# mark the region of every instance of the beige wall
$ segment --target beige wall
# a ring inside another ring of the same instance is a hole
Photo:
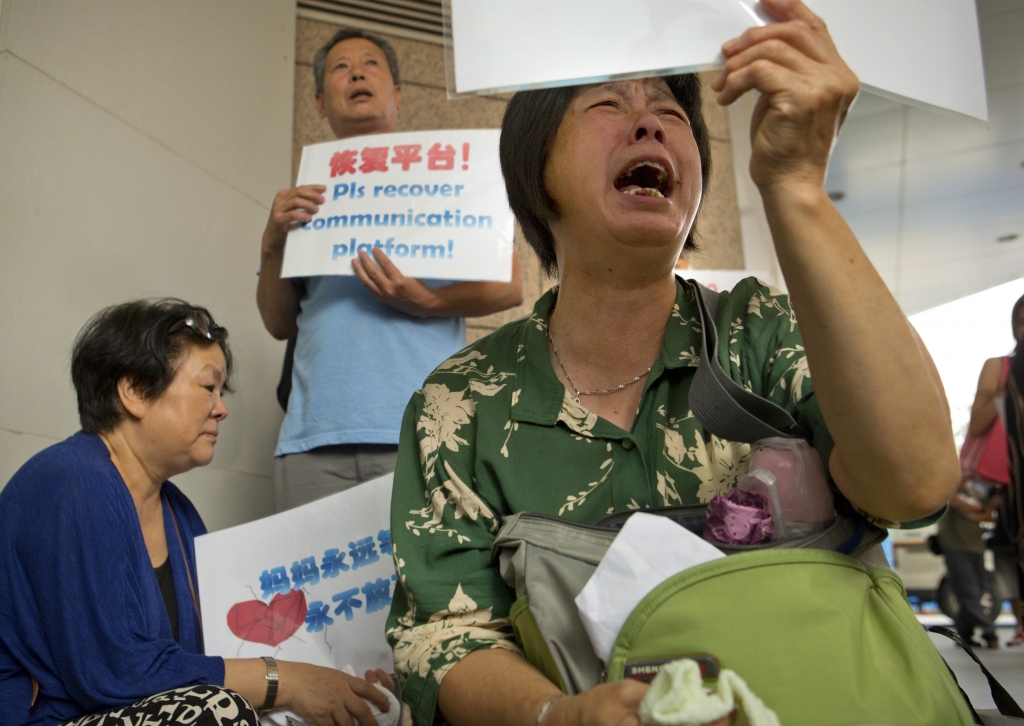
[[[213,529],[272,513],[272,456],[281,415],[273,396],[283,349],[263,329],[254,301],[259,240],[274,192],[289,183],[295,8],[289,0],[179,0],[162,3],[119,2],[83,3],[76,0],[4,0],[0,9],[0,348],[0,487],[34,453],[78,430],[74,393],[69,380],[69,351],[77,330],[100,307],[138,297],[175,295],[204,305],[227,327],[238,364],[237,393],[228,399],[229,411],[213,465],[176,478]]]
[[[385,35],[397,52],[402,83],[403,102],[399,124],[400,130],[451,128],[499,128],[508,96],[486,96],[448,101],[446,96],[444,58],[441,46]],[[743,268],[743,255],[730,148],[728,123],[724,111],[713,102],[704,104],[711,133],[714,172],[698,223],[701,249],[691,260],[694,268]],[[334,139],[327,122],[319,117],[314,103],[313,54],[337,30],[339,26],[300,18],[296,26],[295,106],[293,156],[293,179],[297,172],[302,146]],[[535,301],[553,282],[542,278],[535,257],[521,240],[516,248],[526,276],[527,290],[526,302],[520,307],[484,318],[470,319],[467,324],[467,338],[472,342],[503,324],[527,314]]]

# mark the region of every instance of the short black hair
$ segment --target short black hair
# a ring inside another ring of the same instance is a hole
[[[378,46],[385,56],[395,86],[401,85],[397,54],[389,42],[378,36],[366,33],[362,30],[347,28],[341,28],[314,54],[313,70],[315,81],[315,94],[322,94],[324,90],[324,75],[327,55],[334,46],[343,41],[355,38],[365,39]]]
[[[557,271],[554,243],[549,224],[560,216],[557,207],[544,185],[544,173],[550,151],[565,114],[581,87],[575,86],[517,92],[507,105],[503,119],[500,138],[500,162],[509,202],[527,240],[537,255],[544,273],[555,275]],[[699,153],[702,175],[702,191],[706,191],[711,172],[711,155],[710,140],[703,114],[700,78],[695,73],[662,77],[687,116]],[[683,249],[694,249],[695,225],[691,228]]]
[[[223,351],[228,369],[224,387],[229,392],[233,364],[225,328],[215,326],[213,341],[181,325],[171,333],[171,327],[199,311],[213,319],[207,310],[179,299],[166,298],[153,300],[137,300],[105,308],[90,319],[77,335],[72,351],[71,376],[76,391],[81,427],[87,433],[105,433],[115,428],[125,415],[118,391],[118,383],[126,378],[145,399],[155,399],[169,386],[177,371],[177,367],[191,346],[207,347],[217,344]]]

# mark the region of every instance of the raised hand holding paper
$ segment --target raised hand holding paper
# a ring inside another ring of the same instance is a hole
[[[304,147],[297,183],[326,185],[325,202],[312,220],[289,231],[281,277],[301,277],[317,275],[353,275],[352,262],[360,252],[381,248],[404,275],[419,278],[507,281],[511,279],[514,228],[498,160],[498,130],[449,130],[384,134],[350,138]]]

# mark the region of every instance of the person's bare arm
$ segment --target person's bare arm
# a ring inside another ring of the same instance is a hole
[[[974,501],[969,499],[957,492],[950,499],[949,504],[956,512],[967,518],[972,518],[984,512],[985,507]]]
[[[725,74],[713,84],[721,103],[728,104],[752,88],[762,92],[753,117],[751,174],[760,191],[780,262],[801,327],[818,402],[836,444],[828,465],[838,487],[856,507],[880,518],[905,522],[933,514],[950,498],[959,480],[959,469],[944,392],[932,360],[851,231],[826,194],[823,183],[834,138],[860,84],[841,60],[822,22],[797,0],[762,0],[766,10],[783,22],[749,30],[722,49],[728,59]]]
[[[972,517],[976,522],[991,522],[996,520],[998,515],[999,510],[1002,504],[1002,494],[995,494],[989,497],[982,510]]]
[[[300,299],[299,292],[291,280],[281,278],[285,242],[289,228],[293,223],[303,223],[310,220],[324,201],[323,193],[327,188],[320,185],[308,185],[280,191],[275,197],[261,244],[261,264],[257,287],[257,304],[266,329],[276,339],[285,340],[297,334],[297,320]]]
[[[399,311],[418,317],[479,317],[515,307],[523,302],[525,295],[524,277],[518,260],[514,254],[511,282],[459,282],[436,288],[427,287],[421,280],[404,276],[381,249],[374,249],[372,258],[363,250],[352,262],[355,273],[378,300]]]
[[[288,707],[315,726],[353,726],[353,716],[364,726],[375,724],[371,711],[363,699],[369,699],[383,711],[388,711],[388,698],[369,681],[350,676],[338,670],[289,661],[277,661],[279,672],[279,686],[275,707]],[[262,659],[225,659],[225,687],[238,693],[258,710],[265,701],[267,690],[267,665]],[[387,687],[393,689],[391,678],[381,670],[373,671],[373,676]]]
[[[975,398],[972,406],[968,434],[975,436],[979,436],[989,429],[998,417],[998,411],[994,401],[1006,391],[999,388],[1002,365],[1002,358],[993,358],[986,361],[980,375]]]
[[[536,669],[517,654],[503,649],[476,650],[459,661],[443,678],[438,696],[438,707],[452,726],[534,726],[541,707],[552,696],[559,694],[559,690]],[[627,679],[616,683],[599,685],[583,694],[561,698],[553,702],[545,716],[543,726],[640,726],[637,709],[649,686]]]

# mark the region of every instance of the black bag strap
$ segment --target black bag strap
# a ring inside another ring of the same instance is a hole
[[[1020,718],[1024,718],[1024,711],[986,667],[974,652],[970,645],[963,640],[960,635],[948,628],[940,626],[931,626],[926,628],[927,631],[941,635],[951,640],[961,647],[980,668],[988,682],[993,700],[1001,715]]]
[[[703,341],[699,364],[689,392],[689,406],[695,417],[706,429],[720,438],[732,441],[750,443],[766,438],[775,437],[802,438],[798,424],[786,410],[772,402],[745,389],[729,377],[718,359],[718,336],[716,322],[721,294],[710,290],[694,280],[685,280],[694,292],[700,313]]]
[[[720,438],[732,441],[752,443],[769,437],[808,438],[793,417],[782,407],[745,389],[731,378],[724,369],[718,356],[718,342],[717,319],[721,293],[710,290],[694,280],[685,280],[694,293],[700,313],[703,343],[698,367],[689,391],[688,404],[695,417],[704,428]],[[850,539],[835,550],[849,555],[856,550],[867,533],[878,528],[868,523],[863,516],[855,513],[848,517],[854,521],[856,528]]]

